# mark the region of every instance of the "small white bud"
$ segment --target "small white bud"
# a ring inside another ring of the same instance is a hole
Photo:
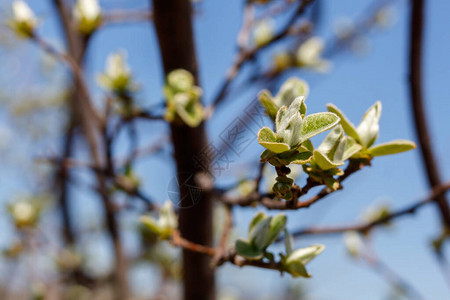
[[[104,73],[100,75],[99,80],[101,85],[106,89],[114,91],[124,91],[128,90],[133,89],[133,84],[131,81],[131,70],[126,60],[127,54],[123,51],[119,51],[119,52],[111,54],[107,59]]]
[[[33,12],[30,8],[24,1],[20,0],[15,0],[12,4],[13,19],[9,21],[9,24],[12,29],[15,30],[18,35],[25,38],[33,36],[35,28],[36,28],[38,21]]]
[[[320,72],[327,72],[330,66],[329,62],[321,57],[325,45],[323,39],[316,37],[311,37],[302,44],[298,49],[296,55],[297,63],[299,67],[306,67],[314,69]]]
[[[78,24],[78,27],[81,32],[88,34],[92,32],[99,26],[101,19],[101,8],[97,0],[78,0],[75,6],[73,11],[73,15]]]
[[[364,243],[359,233],[355,231],[348,231],[350,232],[345,232],[343,237],[345,246],[349,254],[354,257],[358,257],[364,249]]]
[[[253,37],[254,43],[257,47],[261,47],[265,45],[271,41],[275,33],[274,28],[274,23],[269,20],[264,20],[257,23],[253,31]]]

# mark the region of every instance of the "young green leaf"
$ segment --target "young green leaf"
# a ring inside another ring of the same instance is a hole
[[[343,165],[345,163],[340,161],[336,162],[331,161],[328,157],[319,151],[315,150],[313,156],[314,162],[323,170],[327,170],[338,167]]]
[[[416,144],[410,141],[404,140],[396,140],[389,142],[380,144],[369,148],[369,153],[373,156],[381,156],[386,155],[395,154],[411,150],[416,148]]]
[[[345,161],[356,153],[361,150],[362,146],[357,143],[356,142],[353,138],[349,136],[344,136],[341,140],[334,154],[333,161]]]
[[[287,219],[286,215],[283,213],[275,215],[271,218],[270,225],[269,234],[267,244],[267,246],[274,242],[278,237],[280,233],[284,230],[286,225]]]
[[[291,104],[286,111],[282,106],[279,111],[276,118],[278,127],[276,127],[277,133],[284,131],[290,124],[295,117],[295,119],[299,118],[302,119],[300,113],[301,108],[305,98],[302,96],[294,99],[294,100]],[[278,115],[279,113],[280,115],[279,117]]]
[[[285,263],[286,270],[294,277],[306,277],[306,278],[310,277],[305,267],[306,264],[318,255],[324,250],[325,246],[321,245],[314,245],[304,248],[298,249],[293,252],[286,258]]]
[[[270,218],[263,212],[258,212],[252,219],[249,225],[249,227],[248,231],[250,232],[258,223],[265,219]]]
[[[264,249],[267,247],[270,236],[270,228],[271,218],[265,218],[255,225],[249,233],[248,236],[250,243],[259,249]]]
[[[264,90],[260,93],[259,98],[259,99],[261,103],[266,110],[267,115],[274,121],[278,111],[278,108],[276,104],[275,104],[269,91],[265,90]]]
[[[300,79],[296,78],[290,78],[283,84],[274,99],[275,104],[279,107],[284,106],[282,105],[289,106],[293,102],[296,97],[302,96],[307,97],[309,92],[309,88],[308,84],[304,81]],[[301,111],[301,115],[306,113],[306,105],[303,103],[302,109],[304,112]]]
[[[235,243],[235,247],[236,253],[248,259],[253,260],[258,260],[262,258],[263,258],[263,251],[252,244],[242,239],[238,239]]]
[[[195,102],[185,106],[180,105],[176,105],[176,111],[178,115],[183,121],[186,124],[191,127],[196,127],[202,122],[204,114],[203,113],[203,108],[200,102]],[[177,94],[176,97],[183,95],[184,94]]]
[[[281,153],[289,150],[290,148],[288,144],[280,142],[277,141],[277,138],[275,134],[271,129],[267,127],[264,127],[259,130],[258,135],[258,141],[262,146],[271,151],[275,153]]]
[[[300,152],[311,152],[311,154],[314,150],[314,147],[311,141],[309,140],[305,140],[307,141],[302,142],[301,146],[297,148],[297,151]]]
[[[342,126],[346,134],[351,137],[357,141],[360,141],[360,138],[356,129],[356,128],[351,121],[349,121],[342,111],[338,109],[335,105],[331,104],[327,104],[327,107],[328,111],[334,113],[340,117],[340,123]]]
[[[379,130],[379,122],[381,114],[382,106],[380,101],[377,101],[374,105],[369,108],[363,117],[361,123],[358,125],[357,130],[359,136],[362,144],[364,147],[369,148],[375,141],[378,136]]]
[[[277,132],[281,132],[282,131],[286,128],[287,124],[286,125],[284,120],[288,110],[288,107],[286,106],[282,106],[278,111],[275,118],[275,128]],[[283,120],[283,124],[282,122]]]
[[[303,277],[308,278],[312,276],[307,272],[307,271],[304,265],[300,261],[296,260],[292,260],[288,262],[287,261],[285,265],[287,272],[288,272],[294,277]]]
[[[320,145],[317,150],[324,154],[325,155],[329,156],[330,155],[335,151],[339,144],[339,142],[343,134],[343,131],[342,126],[338,125],[332,130],[331,130],[323,141]]]
[[[302,165],[308,163],[313,157],[313,152],[302,152],[296,154],[290,158],[290,162],[294,164],[300,164]]]
[[[140,219],[141,222],[148,230],[157,235],[160,235],[162,231],[158,223],[154,218],[147,216],[142,216]]]
[[[292,117],[288,126],[284,131],[283,134],[284,141],[292,148],[296,148],[300,143],[301,139],[301,135],[302,125],[303,124],[302,119],[299,113],[298,113]]]
[[[313,114],[306,116],[303,120],[303,124],[301,132],[301,138],[300,142],[305,141],[316,135],[333,127],[340,121],[339,117],[333,113],[325,112],[323,113],[319,113]]]
[[[287,262],[297,260],[299,261],[305,265],[321,253],[322,253],[325,248],[325,246],[320,244],[316,244],[316,245],[309,246],[304,248],[301,248],[296,250],[287,258]]]

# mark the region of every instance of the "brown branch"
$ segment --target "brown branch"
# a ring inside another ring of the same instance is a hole
[[[143,194],[141,190],[139,190],[136,186],[132,185],[130,185],[126,179],[122,177],[116,177],[118,176],[114,177],[114,184],[119,188],[129,195],[137,198],[141,200],[145,205],[147,210],[151,211],[157,209],[157,206],[155,205],[153,200]]]
[[[258,192],[260,188],[261,183],[263,178],[264,173],[264,169],[266,165],[266,163],[260,163],[259,166],[258,174],[256,179],[255,180],[255,187],[254,191]]]
[[[237,36],[237,44],[240,50],[240,51],[244,51],[247,46],[248,40],[249,42],[249,37],[251,32],[251,28],[253,24],[254,20],[254,6],[252,2],[247,0],[244,8],[243,19],[243,23],[241,28]]]
[[[183,249],[187,249],[191,251],[211,256],[215,255],[215,251],[213,248],[195,243],[192,242],[181,237],[180,232],[176,231],[172,234],[172,244],[176,246],[182,247]]]
[[[433,187],[431,190],[429,195],[423,199],[416,202],[404,208],[398,210],[384,217],[377,220],[371,222],[340,226],[318,227],[312,227],[303,229],[292,233],[294,237],[306,235],[328,234],[332,234],[341,233],[349,231],[357,231],[363,233],[367,233],[375,227],[386,223],[390,221],[406,215],[413,214],[419,209],[429,203],[433,202],[437,198],[446,193],[450,188],[450,181],[442,185]]]
[[[225,219],[224,226],[219,243],[219,244],[216,248],[211,264],[213,267],[217,266],[217,265],[219,261],[222,257],[225,252],[227,244],[228,239],[233,225],[233,221],[232,210],[231,206],[225,205]]]
[[[70,168],[78,167],[87,168],[92,171],[98,176],[100,175],[108,177],[108,179],[112,179],[113,183],[116,187],[120,189],[124,192],[129,195],[137,198],[143,201],[146,206],[146,210],[155,210],[158,208],[154,201],[144,194],[139,188],[135,186],[130,184],[126,177],[116,175],[106,168],[98,168],[90,163],[84,162],[69,158],[57,159],[59,158],[39,158],[35,161],[39,162],[40,161],[49,162],[59,166],[67,171]],[[64,179],[68,180],[71,178],[66,178]]]
[[[424,20],[424,0],[413,0],[412,4],[410,24],[409,76],[409,83],[411,98],[410,97],[414,119],[414,123],[423,161],[427,174],[429,186],[432,188],[440,185],[442,181],[439,172],[434,153],[425,113],[425,108],[422,87],[422,47]],[[450,228],[450,209],[446,197],[442,193],[436,200],[444,227]]]
[[[73,74],[76,90],[73,107],[75,112],[79,115],[84,134],[88,143],[91,157],[96,168],[102,168],[104,161],[102,157],[103,150],[100,137],[102,128],[106,126],[101,118],[94,109],[80,63],[84,55],[85,49],[80,41],[87,41],[89,36],[79,36],[74,29],[72,16],[62,0],[53,0],[62,23],[68,43],[69,53],[60,52],[35,34],[32,38],[42,49],[68,65]],[[105,178],[102,174],[98,173],[96,175],[100,191],[100,195],[103,203],[107,228],[113,242],[116,262],[114,273],[116,284],[116,295],[117,299],[125,299],[128,297],[127,264],[125,255],[122,247],[118,223],[115,218],[115,209],[109,198]]]
[[[226,253],[223,252],[219,254],[216,249],[206,246],[200,244],[194,243],[182,237],[178,231],[174,231],[171,238],[171,243],[175,246],[177,246],[190,251],[209,256],[217,257],[217,265],[221,265],[227,262],[235,265],[240,267],[247,266],[252,266],[265,269],[277,270],[282,272],[283,267],[280,262],[267,262],[260,260],[248,260],[240,256],[233,250]]]
[[[55,183],[59,186],[59,196],[58,201],[61,208],[62,216],[62,220],[63,234],[65,241],[67,247],[74,247],[77,243],[77,237],[74,231],[72,217],[70,210],[70,204],[69,181],[71,180],[69,167],[63,162],[59,166],[59,170],[55,179]],[[78,65],[82,66],[86,48],[90,37],[81,37],[74,34],[71,29],[71,14],[61,0],[53,0],[54,4],[58,13],[63,29],[68,50]],[[78,89],[73,88],[69,97],[69,112],[70,118],[64,141],[63,160],[64,161],[72,156],[72,149],[75,141],[77,128],[80,122],[78,100],[80,96]],[[86,282],[94,283],[94,281],[85,274],[80,268],[76,268],[70,276],[78,283],[82,284]]]
[[[74,245],[76,241],[71,215],[69,207],[69,199],[68,182],[70,175],[69,169],[65,163],[61,163],[55,179],[55,183],[59,186],[59,204],[61,208],[63,225],[63,236],[66,244],[69,248]],[[75,125],[71,122],[65,136],[63,158],[64,156],[64,160],[71,156],[73,142],[75,137]]]
[[[255,17],[255,21],[260,21],[268,18],[272,18],[285,12],[292,8],[293,4],[294,5],[295,1],[279,1],[281,2],[277,2],[272,5],[267,9],[259,14]]]
[[[208,166],[201,166],[193,159],[201,156],[208,143],[204,123],[192,128],[184,124],[177,124],[171,123],[170,127],[177,169],[177,177],[179,184],[181,207],[179,213],[179,226],[180,234],[189,241],[210,247],[213,242],[212,217],[213,201],[211,193],[199,189],[198,176],[204,172],[209,173]],[[173,70],[181,68],[192,73],[198,86],[198,71],[192,24],[192,8],[189,0],[152,0],[153,8],[155,29],[157,34],[161,57],[165,76]],[[183,249],[183,295],[185,300],[215,300],[215,280],[214,271],[210,266],[210,257],[194,252],[189,249]],[[193,187],[199,192],[193,199],[192,192]]]

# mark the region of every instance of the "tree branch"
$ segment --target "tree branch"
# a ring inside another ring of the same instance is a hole
[[[179,217],[179,229],[182,236],[191,242],[210,247],[213,241],[212,220],[212,209],[213,201],[211,193],[201,190],[197,179],[201,173],[209,173],[209,166],[202,166],[195,161],[196,157],[205,156],[204,150],[208,144],[204,123],[194,128],[189,127],[185,124],[179,124],[171,123],[170,127],[177,169],[177,179],[179,183],[180,206]],[[198,70],[192,26],[192,8],[189,0],[153,0],[154,22],[159,44],[165,76],[173,70],[181,68],[192,73],[198,85]],[[210,257],[200,253],[194,252],[190,249],[183,249],[183,292],[185,300],[215,300],[215,280],[214,271],[210,266]],[[192,194],[194,188],[195,195]]]
[[[442,185],[433,187],[429,195],[423,199],[416,202],[410,205],[396,211],[384,217],[379,219],[372,222],[355,224],[351,225],[338,226],[320,227],[313,227],[302,229],[292,233],[294,237],[297,237],[305,235],[330,234],[334,234],[341,233],[349,231],[357,231],[362,233],[366,233],[373,229],[374,227],[385,224],[387,222],[398,218],[404,216],[415,213],[419,209],[429,203],[433,202],[437,198],[446,193],[450,188],[450,181]]]
[[[413,0],[412,5],[410,23],[409,77],[410,98],[414,119],[414,123],[423,161],[427,174],[429,185],[432,188],[441,184],[441,180],[432,145],[431,139],[425,114],[425,108],[422,87],[422,48],[424,17],[424,0]],[[450,209],[446,198],[444,193],[435,199],[438,206],[442,221],[445,227],[450,228]]]

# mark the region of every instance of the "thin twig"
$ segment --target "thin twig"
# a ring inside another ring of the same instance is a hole
[[[261,194],[255,191],[246,196],[233,198],[223,194],[219,199],[224,203],[229,205],[250,206],[256,203],[259,203],[269,209],[286,210],[293,210],[307,208],[335,191],[327,187],[325,187],[316,195],[305,201],[298,201],[293,206],[291,202],[279,200],[274,193],[265,194]],[[358,161],[351,161],[342,176],[338,177],[338,182],[341,183],[352,174],[363,168],[364,164]],[[308,180],[305,186],[301,188],[300,193],[298,193],[298,198],[304,195],[313,187],[319,185],[318,183],[310,180]]]
[[[233,221],[232,210],[231,206],[225,205],[225,220],[224,225],[219,243],[219,244],[216,248],[215,253],[212,260],[211,265],[215,267],[225,252],[227,244],[228,239],[233,225]]]
[[[363,233],[367,233],[372,229],[377,226],[382,225],[394,219],[411,214],[413,214],[419,209],[427,204],[432,202],[438,197],[446,193],[450,188],[450,181],[444,184],[433,188],[428,196],[414,203],[396,211],[384,217],[374,221],[365,223],[361,223],[350,225],[345,225],[322,227],[311,227],[296,231],[292,233],[294,237],[306,235],[329,234],[336,234],[345,232],[350,231],[358,231]]]
[[[213,248],[195,243],[194,243],[183,238],[178,231],[175,231],[172,235],[172,244],[198,253],[205,254],[209,256],[213,256],[215,254],[215,250]]]
[[[104,13],[102,17],[102,26],[106,26],[112,24],[118,24],[133,22],[141,22],[151,21],[153,18],[153,13],[144,8],[143,10],[125,10],[109,11]]]
[[[427,174],[429,184],[432,188],[441,184],[441,180],[438,167],[434,153],[425,113],[425,108],[422,87],[422,47],[424,20],[424,0],[413,0],[412,4],[410,24],[410,38],[409,61],[409,85],[411,97],[411,104],[416,132],[419,143],[423,161]],[[446,197],[442,193],[436,200],[443,224],[450,229],[450,209]]]

